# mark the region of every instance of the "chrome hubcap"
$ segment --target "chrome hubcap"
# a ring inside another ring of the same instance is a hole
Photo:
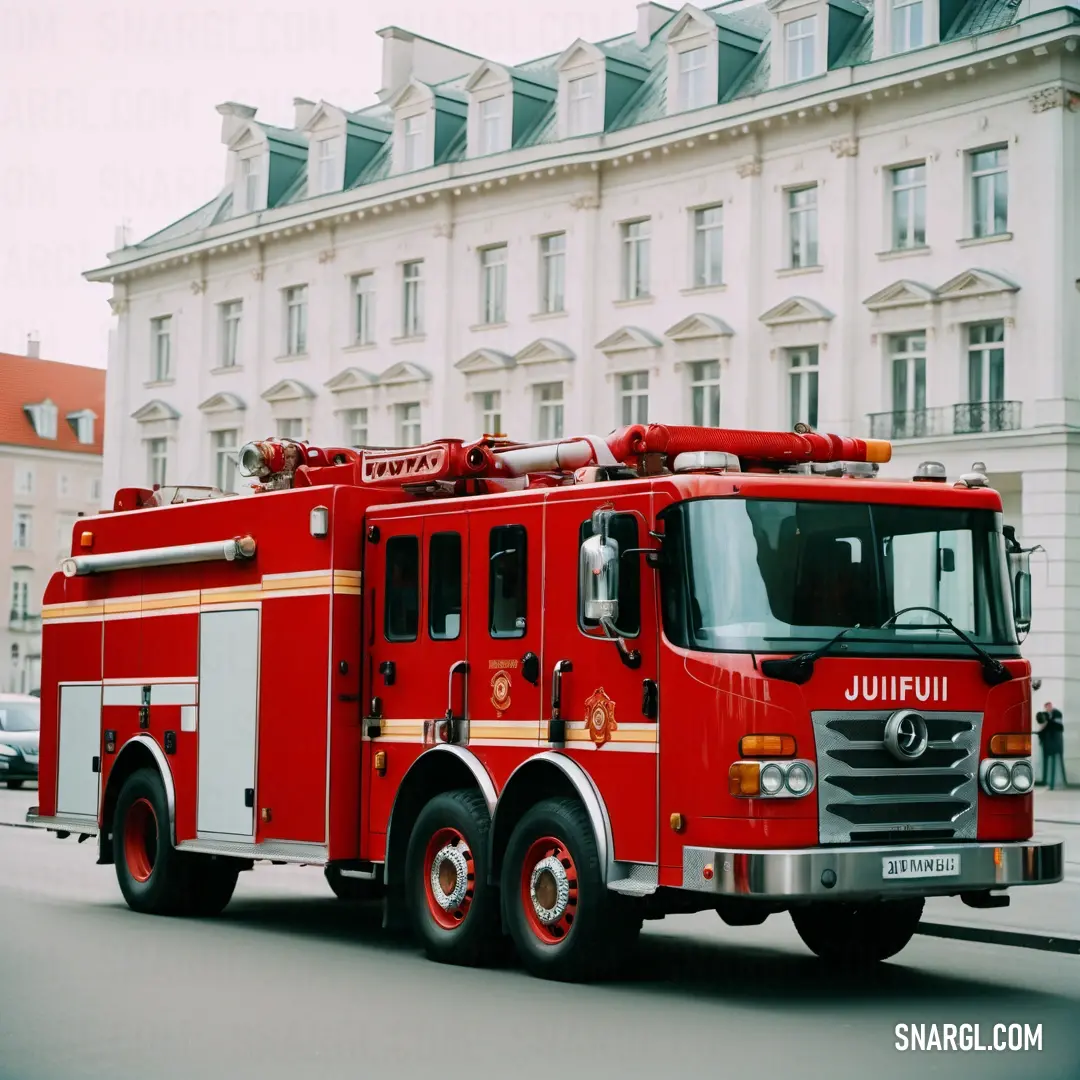
[[[548,856],[539,862],[533,869],[530,880],[530,896],[536,916],[543,924],[552,924],[559,920],[567,909],[570,893],[570,886],[566,871],[561,862],[555,856]]]
[[[448,911],[459,908],[465,898],[468,888],[468,867],[465,855],[457,846],[445,845],[434,857],[430,870],[430,888],[436,903],[444,910]]]

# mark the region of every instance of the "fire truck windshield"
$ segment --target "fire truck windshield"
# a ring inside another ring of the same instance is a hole
[[[980,645],[1017,648],[1009,598],[1009,582],[1000,515],[990,511],[889,505],[727,498],[686,501],[666,510],[662,590],[665,631],[670,640],[683,647],[716,651],[810,649],[849,627],[844,642],[873,651],[955,651],[959,641],[933,613],[926,611],[907,612],[887,627],[882,625],[899,611],[917,605],[938,609]]]

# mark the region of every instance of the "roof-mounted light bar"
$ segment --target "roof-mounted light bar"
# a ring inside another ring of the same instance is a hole
[[[256,542],[250,535],[221,541],[73,557],[63,560],[60,568],[67,578],[120,570],[201,562],[246,560],[255,556]]]

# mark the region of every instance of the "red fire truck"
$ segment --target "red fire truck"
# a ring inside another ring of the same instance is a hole
[[[120,489],[112,511],[76,522],[71,551],[44,596],[40,795],[27,820],[61,835],[98,836],[99,864],[113,864],[126,902],[137,912],[212,915],[226,907],[240,872],[261,861],[320,865],[337,896],[382,898],[387,924],[407,921],[434,960],[481,964],[512,942],[527,970],[544,977],[581,980],[611,970],[649,917],[713,909],[730,925],[751,925],[787,910],[807,947],[832,962],[874,962],[896,954],[914,935],[927,896],[956,896],[975,908],[1008,904],[1005,888],[1062,880],[1062,844],[1033,838],[1030,668],[1018,649],[1030,617],[1029,555],[1002,520],[1002,500],[977,470],[950,484],[940,463],[925,462],[909,482],[878,478],[890,444],[821,434],[635,425],[610,434],[523,445],[498,436],[393,449],[323,448],[280,440],[247,444],[239,460],[256,493],[241,498],[213,489]]]

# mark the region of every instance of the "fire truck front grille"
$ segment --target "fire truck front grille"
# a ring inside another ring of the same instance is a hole
[[[890,712],[821,712],[812,714],[818,764],[819,839],[821,843],[921,843],[934,840],[974,840],[977,827],[977,779],[979,740],[982,716],[978,713],[924,712],[929,742],[925,753],[911,763],[898,761],[886,747],[884,735]]]

